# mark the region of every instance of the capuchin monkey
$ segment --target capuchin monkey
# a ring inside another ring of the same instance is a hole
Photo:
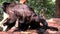
[[[13,31],[24,31],[28,29],[36,29],[37,33],[39,34],[43,34],[43,32],[44,32],[48,29],[48,25],[45,19],[44,19],[35,13],[33,9],[28,6],[24,4],[16,3],[17,2],[10,3],[5,2],[3,3],[3,7],[2,7],[4,12],[8,14],[9,16],[9,17],[5,23],[2,24],[5,26],[7,25],[8,26],[6,30],[7,31],[11,29],[16,23],[16,22],[18,18],[18,26],[16,30]],[[42,28],[40,24],[41,23],[43,24]],[[29,28],[29,26],[30,26],[30,27]]]

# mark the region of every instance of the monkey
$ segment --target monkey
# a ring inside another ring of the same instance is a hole
[[[22,31],[29,29],[27,28],[36,29],[38,34],[45,32],[48,26],[48,25],[45,19],[42,18],[34,12],[35,11],[28,6],[24,4],[17,3],[13,2],[14,3],[9,3],[5,2],[4,4],[3,2],[3,7],[2,7],[4,12],[8,14],[9,14],[10,17],[6,20],[8,21],[6,22],[2,25],[7,25],[8,26],[6,31],[7,31],[14,26],[18,18],[19,23],[18,21],[19,25],[18,23],[18,29],[17,30]],[[43,25],[43,27],[40,26],[40,23],[44,24]],[[29,28],[29,26],[30,26],[30,27]],[[16,30],[15,30],[15,31],[16,31]]]

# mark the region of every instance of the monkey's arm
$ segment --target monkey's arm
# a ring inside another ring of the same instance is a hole
[[[48,24],[45,19],[41,18],[43,19],[39,19],[42,21],[39,22],[41,22],[43,26],[43,27],[41,28],[46,30],[48,26]]]
[[[9,17],[9,15],[5,13],[4,14],[3,19],[0,23],[0,27],[3,23],[5,23]]]

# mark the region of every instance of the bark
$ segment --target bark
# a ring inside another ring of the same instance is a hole
[[[60,0],[56,0],[55,11],[55,15],[53,15],[57,18],[60,18]]]

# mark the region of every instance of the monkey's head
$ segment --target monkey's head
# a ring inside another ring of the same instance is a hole
[[[5,2],[2,4],[2,8],[4,12],[7,12],[8,8],[14,7],[17,3],[18,2],[7,3],[9,2]]]
[[[6,23],[8,21],[4,22],[6,19],[8,20],[9,19],[11,18],[11,15],[14,16],[11,14],[13,11],[11,11],[11,9],[8,8],[12,8],[10,7],[12,3],[5,2],[2,4],[2,8],[4,13],[4,15],[3,15],[5,20],[3,22]],[[9,18],[7,19],[7,18]],[[15,5],[15,4],[14,4]],[[10,11],[11,11],[11,12]]]
[[[11,4],[10,3],[4,2],[2,6],[3,11],[6,12],[7,7]]]

